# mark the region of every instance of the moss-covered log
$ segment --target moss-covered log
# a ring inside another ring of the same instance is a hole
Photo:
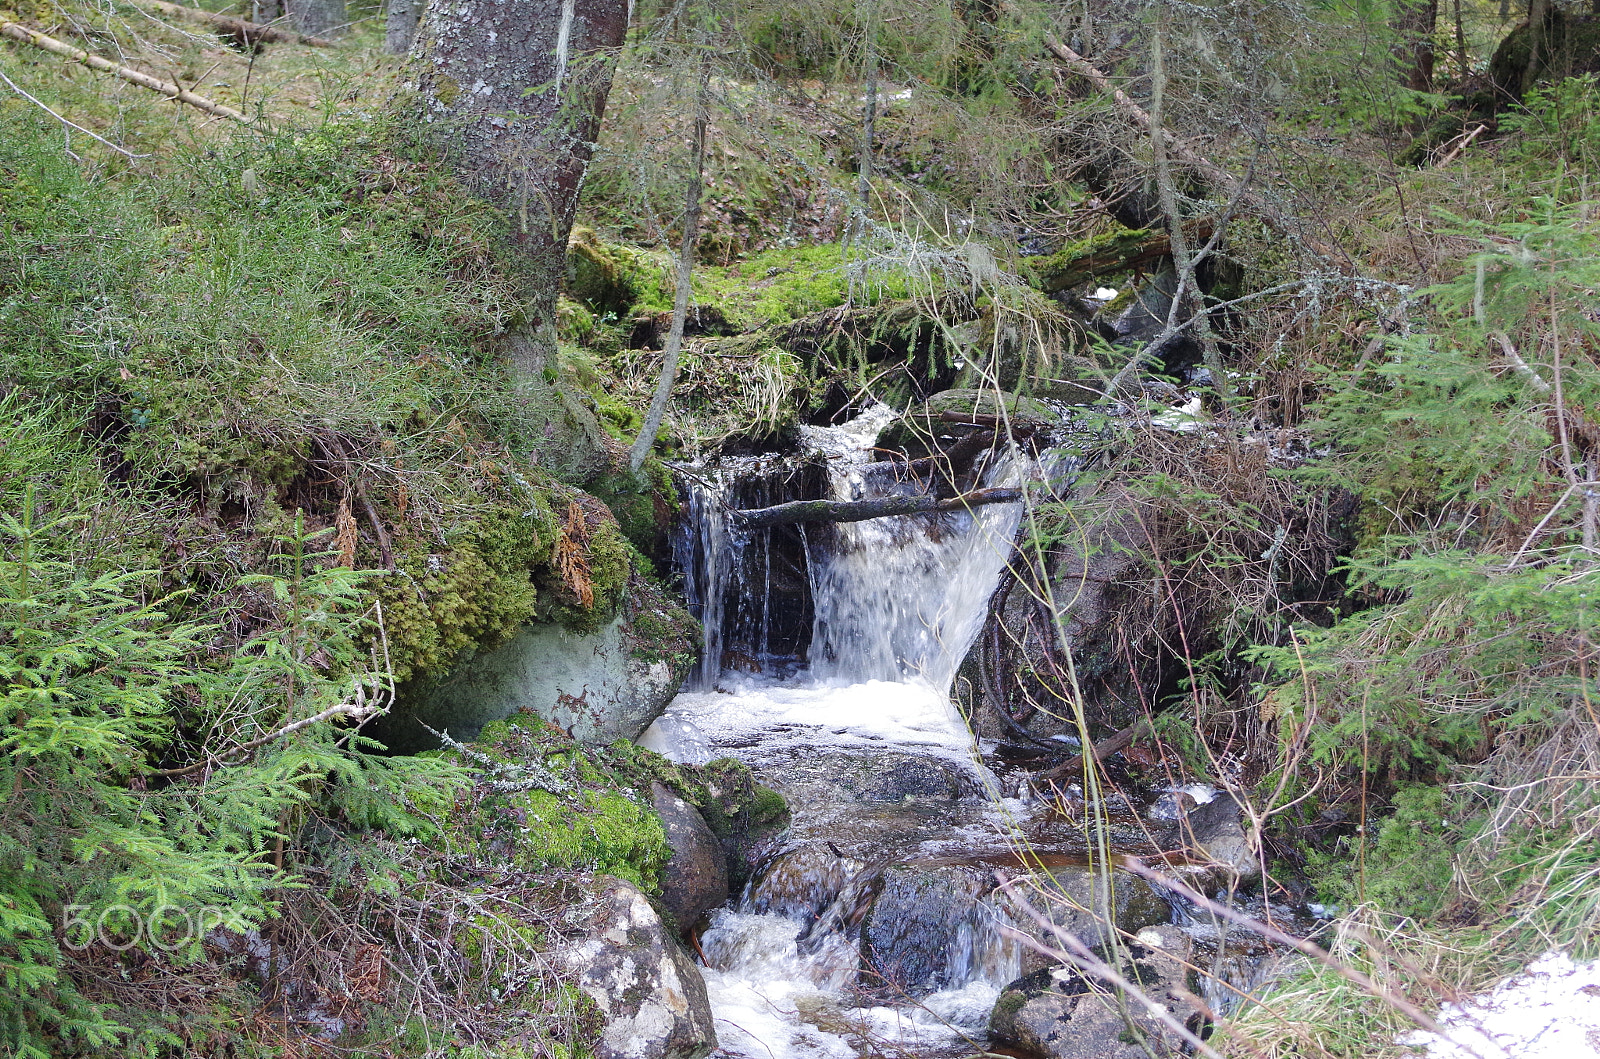
[[[1014,488],[991,488],[967,493],[957,497],[942,499],[934,495],[888,497],[857,501],[808,500],[782,504],[771,507],[732,512],[735,519],[743,528],[760,528],[800,522],[854,522],[895,515],[955,511],[988,504],[1016,502],[1022,499],[1022,490]]]
[[[1037,276],[1040,289],[1048,293],[1071,289],[1097,278],[1127,272],[1147,266],[1171,255],[1170,235],[1166,231],[1150,229],[1131,229],[1094,237],[1069,246],[1056,254],[1030,261],[1029,265]],[[1186,224],[1191,241],[1209,239],[1212,229],[1209,219]]]

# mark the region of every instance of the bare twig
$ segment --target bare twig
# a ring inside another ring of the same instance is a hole
[[[348,717],[362,722],[383,711],[381,702],[367,700],[364,685],[358,682],[354,690],[355,701],[343,703],[284,726],[271,733],[249,741],[214,756],[210,755],[192,764],[179,768],[154,771],[153,776],[177,777],[193,773],[209,766],[224,764],[228,758],[238,757],[275,740],[311,726],[340,717]]]
[[[0,33],[13,39],[81,63],[97,71],[109,73],[129,82],[162,94],[215,116],[228,118],[244,124],[251,124],[253,119],[242,112],[191,92],[179,86],[81,50],[15,22],[2,22],[0,26]]]
[[[1513,368],[1526,379],[1538,392],[1547,394],[1551,392],[1551,386],[1520,355],[1504,332],[1494,332],[1491,336],[1500,347]]]
[[[1268,940],[1294,949],[1320,963],[1378,999],[1388,1004],[1428,1032],[1443,1035],[1443,1030],[1438,1023],[1409,1000],[1382,986],[1363,973],[1341,963],[1325,950],[1310,941],[1293,936],[1241,913],[1223,904],[1211,900],[1179,881],[1149,869],[1137,857],[1124,857],[1121,862],[1122,867],[1149,882],[1169,890],[1210,913],[1260,935]]]
[[[1146,996],[1143,991],[1098,957],[1079,939],[1056,923],[1041,914],[1017,893],[1012,879],[1001,877],[999,888],[1042,927],[1050,931],[1062,945],[1065,951],[1053,950],[1026,932],[1012,927],[1001,926],[1001,932],[1052,957],[1065,957],[1064,961],[1118,989],[1125,997],[1142,1003],[1149,1015],[1208,1059],[1223,1059],[1220,1055],[1173,1016],[1165,1007]]]
[[[64,117],[14,83],[4,72],[0,70],[0,79],[15,92],[34,104],[61,123],[92,138],[131,160],[151,157],[147,154],[135,154],[113,143]]]

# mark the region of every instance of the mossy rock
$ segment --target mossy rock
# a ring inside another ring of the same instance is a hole
[[[1552,4],[1546,20],[1546,40],[1535,75],[1536,82],[1600,72],[1600,18],[1593,16],[1572,16]],[[1490,60],[1489,75],[1501,102],[1519,99],[1534,85],[1526,83],[1531,47],[1530,24],[1522,23],[1503,39]]]

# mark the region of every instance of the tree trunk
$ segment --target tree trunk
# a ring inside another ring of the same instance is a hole
[[[1547,63],[1547,34],[1550,6],[1548,0],[1530,0],[1528,19],[1528,58],[1519,95],[1526,95],[1536,84]]]
[[[345,0],[287,0],[288,14],[296,30],[302,35],[327,39],[335,39],[348,35],[349,25]]]
[[[750,529],[802,522],[854,522],[895,515],[957,511],[988,504],[1019,502],[1024,491],[1014,488],[989,488],[946,499],[930,495],[910,496],[894,496],[856,501],[833,501],[823,500],[797,501],[764,508],[731,512],[737,524],[742,528]]]
[[[696,114],[691,147],[691,175],[686,188],[686,202],[682,230],[682,240],[677,269],[674,309],[668,338],[664,349],[662,373],[640,432],[630,451],[630,472],[637,475],[655,442],[678,374],[682,340],[690,298],[701,214],[700,201],[704,183],[704,158],[709,116],[706,96],[711,70],[709,62],[702,58],[696,98]]]
[[[426,7],[413,63],[414,124],[424,142],[443,152],[463,184],[503,212],[505,262],[523,288],[533,341],[513,344],[542,362],[539,347],[553,347],[556,304],[574,212],[611,83],[616,50],[624,41],[629,17],[629,0],[442,0]]]
[[[1438,13],[1438,0],[1411,0],[1403,3],[1393,27],[1400,39],[1395,52],[1406,86],[1417,91],[1431,91],[1435,58],[1433,44],[1433,35],[1436,29]]]
[[[385,50],[391,54],[404,54],[409,51],[415,37],[418,24],[425,0],[388,0],[385,30]]]

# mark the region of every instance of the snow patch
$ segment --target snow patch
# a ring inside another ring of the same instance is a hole
[[[1398,1043],[1423,1050],[1430,1059],[1579,1059],[1600,1056],[1600,960],[1578,964],[1561,952],[1550,952],[1530,963],[1523,973],[1504,980],[1486,995],[1460,1004],[1445,1004],[1438,1017],[1444,1036],[1419,1030],[1401,1037]]]

